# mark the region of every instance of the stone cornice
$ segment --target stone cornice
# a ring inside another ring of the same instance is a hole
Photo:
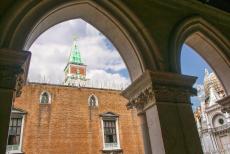
[[[218,104],[222,106],[222,110],[223,112],[227,112],[230,113],[230,96],[228,96],[222,99],[217,101]]]
[[[186,103],[190,102],[189,97],[189,96],[194,95],[196,94],[196,90],[191,86],[196,82],[196,77],[189,76],[176,74],[175,73],[159,72],[155,72],[147,71],[144,73],[136,80],[126,89],[122,92],[122,95],[128,99],[127,107],[130,108],[145,109],[155,104],[156,102],[161,103],[173,102],[176,103]]]
[[[206,112],[209,113],[214,111],[218,111],[221,107],[219,104],[215,104],[206,108]]]
[[[196,90],[191,88],[195,82],[197,78],[192,76],[180,75],[175,73],[159,72],[152,72],[147,70],[146,72],[145,72],[136,80],[127,88],[122,92],[122,95],[128,99],[129,99],[136,95],[139,95],[140,92],[150,87],[153,87],[153,89],[157,89],[157,87],[165,87],[173,89],[182,89],[186,90],[192,94],[190,95],[194,95],[196,94]]]
[[[141,91],[139,95],[129,100],[129,101],[126,105],[128,109],[137,108],[138,111],[142,111],[140,110],[146,109],[151,106],[152,106],[155,101],[154,93],[151,88],[152,87],[150,87],[146,89],[142,91]]]
[[[0,88],[7,89],[12,89],[16,90],[16,96],[20,96],[22,87],[25,83],[27,78],[28,70],[30,61],[31,53],[27,51],[17,51],[9,49],[0,49]]]

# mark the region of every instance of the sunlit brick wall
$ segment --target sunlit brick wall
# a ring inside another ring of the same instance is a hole
[[[127,100],[120,95],[120,91],[96,89],[70,87],[53,85],[35,84],[30,83],[24,87],[21,97],[15,100],[14,107],[27,111],[24,128],[23,141],[23,151],[27,154],[96,154],[102,153],[103,145],[101,123],[99,114],[105,112],[113,112],[119,115],[119,133],[121,148],[124,154],[143,154],[142,138],[138,118],[135,110],[127,110],[125,106]],[[39,104],[40,94],[44,91],[48,91],[51,95],[51,104]],[[88,97],[92,94],[97,95],[99,102],[99,106],[90,109],[88,106]]]

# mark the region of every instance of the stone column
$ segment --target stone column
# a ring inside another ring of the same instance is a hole
[[[4,154],[6,151],[7,140],[8,134],[8,130],[12,103],[16,97],[20,96],[21,92],[21,89],[25,82],[26,81],[29,64],[31,55],[30,52],[22,51],[16,51],[8,49],[0,49],[0,126],[1,124],[0,131],[0,153]]]
[[[151,151],[151,147],[149,135],[147,122],[146,115],[145,113],[142,113],[138,115],[140,119],[141,128],[142,134],[143,139],[144,149],[145,154],[149,154],[153,153]]]
[[[203,154],[202,150],[201,145],[196,126],[194,117],[191,106],[190,100],[190,96],[196,94],[196,90],[191,87],[195,83],[196,77],[181,75],[172,73],[160,72],[153,72],[147,71],[135,81],[122,93],[129,101],[127,105],[128,108],[137,108],[139,113],[145,113],[147,121],[148,127],[149,137],[151,146],[152,154]]]

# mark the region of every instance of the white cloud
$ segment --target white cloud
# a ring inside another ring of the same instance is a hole
[[[57,83],[65,78],[64,77],[63,71],[65,67],[66,63],[68,59],[68,54],[66,54],[66,50],[67,51],[69,47],[67,46],[55,44],[47,44],[49,45],[43,44],[41,45],[34,43],[31,48],[32,53],[32,57],[31,62],[29,73],[29,80],[32,81],[38,82],[39,81],[44,80],[44,77],[52,83]]]
[[[118,52],[113,48],[114,49],[109,49],[104,45],[102,40],[103,40],[102,36],[94,36],[92,37],[86,37],[80,40],[79,41],[79,47],[82,54],[82,56],[85,61],[85,62],[89,67],[89,69],[103,69],[107,70],[118,71],[124,69],[126,69],[126,67]]]
[[[72,38],[75,33],[78,37],[78,43],[81,54],[84,62],[87,66],[88,71],[87,77],[93,81],[91,82],[102,82],[99,84],[112,84],[113,83],[117,85],[122,84],[127,86],[130,82],[129,78],[119,72],[126,70],[126,67],[122,59],[117,51],[105,37],[104,35],[103,35],[93,27],[82,20],[78,19],[61,23],[48,30],[39,37],[30,48],[30,51],[32,51],[32,56],[29,74],[29,81],[42,82],[45,76],[46,82],[53,83],[61,83],[64,79],[64,69],[68,61],[68,59],[72,42]],[[111,85],[109,86],[111,89]],[[114,83],[117,82],[118,84]]]
[[[104,70],[100,70],[96,69],[94,70],[92,70],[88,71],[88,78],[91,79],[88,83],[90,86],[100,88],[118,89],[123,89],[129,85],[130,84],[130,80],[127,78],[123,77],[118,73],[109,73]]]

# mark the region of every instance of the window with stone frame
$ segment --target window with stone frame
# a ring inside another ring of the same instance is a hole
[[[93,94],[90,98],[90,102],[89,100],[90,106],[96,106],[96,99],[94,95]]]
[[[90,107],[94,107],[98,106],[98,100],[96,96],[95,95],[91,95],[90,97],[89,95],[88,103]]]
[[[11,117],[9,127],[8,136],[7,151],[10,151],[21,152],[21,148],[23,127],[23,119],[25,112],[21,112],[23,111],[13,109],[11,115]]]
[[[9,145],[19,145],[20,143],[21,130],[22,122],[22,117],[17,117],[19,118],[11,118],[9,128],[8,144]]]
[[[48,92],[42,92],[40,98],[40,103],[42,104],[46,104],[50,103],[50,98],[51,100],[50,95]]]
[[[100,115],[102,118],[102,127],[103,137],[103,141],[104,153],[107,150],[111,151],[115,150],[114,152],[120,149],[119,137],[118,122],[118,115],[111,112],[107,112]]]
[[[117,139],[116,124],[116,119],[113,119],[109,120],[103,120],[104,130],[104,138],[105,144],[110,143],[117,143]]]

